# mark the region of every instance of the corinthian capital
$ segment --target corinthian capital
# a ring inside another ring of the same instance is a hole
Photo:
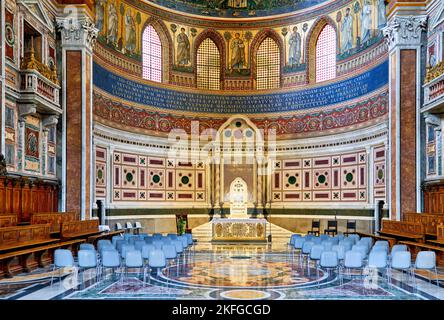
[[[397,46],[401,45],[420,45],[422,32],[426,30],[427,26],[427,16],[395,16],[387,22],[387,26],[383,29],[383,33],[385,37],[390,50]]]
[[[84,14],[78,12],[74,10],[74,12],[70,10],[67,15],[57,18],[57,29],[61,32],[62,46],[69,47],[76,47],[80,48],[85,47],[89,50],[92,50],[96,42],[97,36],[99,30],[95,26],[90,17]]]

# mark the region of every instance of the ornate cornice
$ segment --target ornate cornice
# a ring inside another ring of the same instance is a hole
[[[383,29],[383,33],[390,50],[391,50],[398,46],[410,46],[421,45],[421,36],[423,31],[426,31],[427,27],[427,16],[423,15],[424,16],[396,16],[389,20],[386,27]]]
[[[81,16],[70,14],[68,16],[57,18],[57,29],[61,32],[62,46],[66,47],[70,47],[85,48],[92,52],[96,42],[99,30],[95,26],[95,25],[88,16]]]

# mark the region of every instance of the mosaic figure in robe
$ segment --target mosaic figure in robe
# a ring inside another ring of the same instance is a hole
[[[181,31],[177,37],[177,58],[178,64],[182,66],[184,65],[188,65],[190,60],[190,42],[188,37],[185,32],[185,28],[181,28]]]
[[[372,11],[371,4],[366,1],[365,1],[362,9],[361,16],[361,43],[362,45],[366,43],[370,38],[371,37],[372,19]]]
[[[300,64],[301,54],[301,37],[299,33],[297,32],[298,28],[295,26],[289,40],[289,61],[290,65],[298,65]]]
[[[108,18],[108,27],[107,38],[108,42],[115,43],[116,43],[117,39],[118,25],[118,18],[117,11],[115,6],[112,2],[109,7]]]
[[[96,4],[96,26],[100,33],[101,31],[102,33],[104,17],[104,12],[103,1],[97,1]]]
[[[351,12],[350,8],[346,8],[346,12],[342,22],[341,29],[341,47],[342,53],[345,53],[352,49],[353,45],[353,19],[350,13]]]
[[[128,10],[126,14],[125,21],[125,34],[126,50],[130,53],[134,53],[134,52],[136,48],[136,31],[135,22],[130,10]]]
[[[386,25],[386,13],[385,0],[378,0],[377,4],[378,10],[378,28],[381,28]]]
[[[245,62],[245,46],[243,41],[240,37],[240,33],[236,33],[235,36],[234,40],[232,41],[231,48],[232,52],[231,67],[232,69],[236,69],[239,71],[244,66]]]

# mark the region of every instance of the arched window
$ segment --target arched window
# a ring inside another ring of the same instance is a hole
[[[220,54],[219,50],[214,42],[210,38],[206,38],[200,45],[197,51],[197,88],[203,89],[216,90],[220,90]]]
[[[143,78],[149,80],[157,82],[162,82],[162,47],[159,36],[155,29],[150,25],[145,28],[142,39],[143,59]]]
[[[257,89],[274,89],[280,87],[280,51],[278,45],[272,38],[268,37],[260,44],[256,56],[257,65],[256,76],[256,85]]]
[[[332,79],[336,77],[336,33],[334,29],[330,24],[326,24],[320,33],[317,40],[316,45],[316,82],[326,81]]]

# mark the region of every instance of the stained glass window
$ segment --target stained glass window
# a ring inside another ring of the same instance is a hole
[[[256,85],[257,89],[274,89],[280,87],[280,51],[278,46],[272,38],[268,37],[261,44],[257,52],[257,83]]]
[[[143,78],[149,80],[157,82],[162,82],[162,48],[159,36],[155,30],[152,26],[148,26],[144,30],[142,38],[143,60]]]
[[[220,90],[220,54],[219,50],[214,42],[210,38],[206,38],[201,44],[198,49],[197,54],[197,87],[201,89]]]
[[[327,24],[322,30],[318,37],[316,45],[316,82],[326,81],[332,79],[336,77],[336,35],[335,31],[331,25]]]

